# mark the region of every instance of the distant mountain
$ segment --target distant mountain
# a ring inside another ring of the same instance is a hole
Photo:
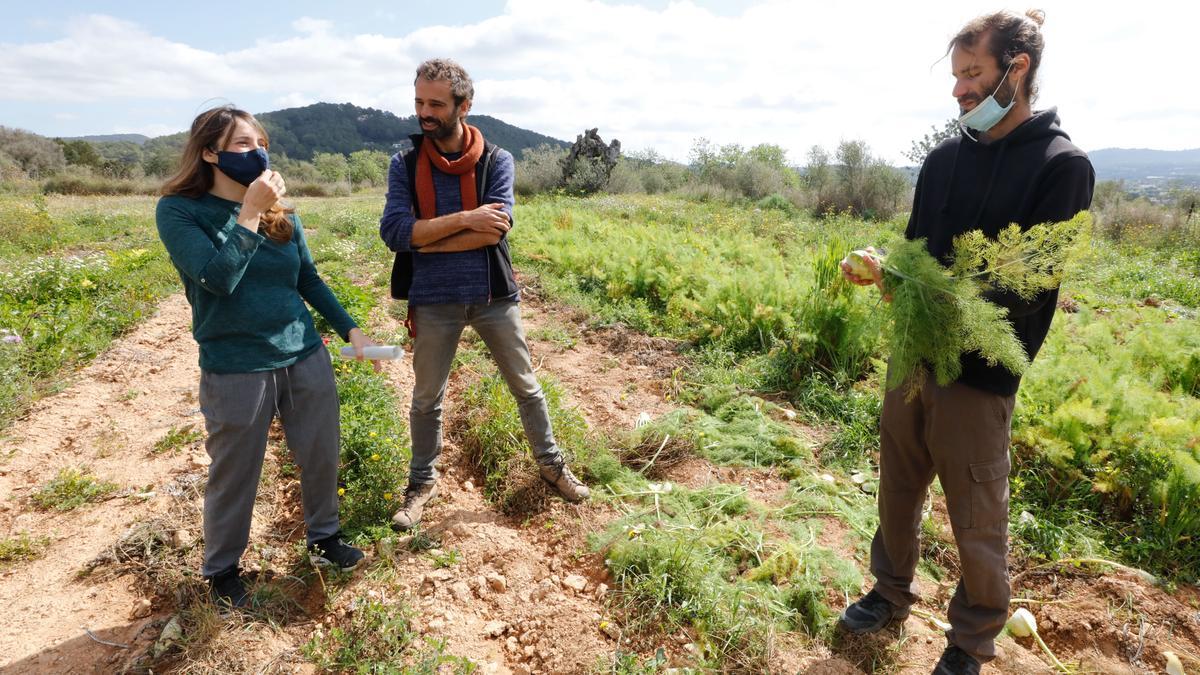
[[[391,153],[410,146],[408,135],[421,133],[415,116],[399,117],[390,112],[347,104],[317,103],[312,105],[269,112],[255,115],[269,133],[272,151],[282,151],[292,158],[310,160],[317,151],[347,154],[363,149],[379,150]],[[514,126],[487,115],[470,115],[468,122],[480,129],[486,139],[508,150],[519,158],[526,149],[546,144],[558,147],[568,147],[566,142]]]
[[[72,137],[65,137],[62,139],[68,141],[77,140],[82,140],[95,143],[120,142],[131,142],[142,146],[150,137],[140,134],[130,133],[128,134],[113,134],[91,135]]]
[[[1186,183],[1200,182],[1200,149],[1172,151],[1141,149],[1107,148],[1089,152],[1088,154],[1097,173],[1097,180],[1124,180],[1134,182],[1179,180]]]

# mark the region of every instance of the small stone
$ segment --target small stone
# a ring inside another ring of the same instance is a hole
[[[442,569],[435,569],[426,576],[438,582],[443,582],[448,581],[454,577],[453,573],[448,569],[440,568]]]
[[[444,619],[436,618],[432,620],[427,624],[428,630],[433,631],[440,631],[445,627],[446,623]]]
[[[575,591],[581,593],[586,589],[588,583],[586,579],[580,575],[572,574],[562,580],[562,585]]]
[[[539,601],[543,599],[551,592],[553,586],[548,580],[542,582],[530,592],[530,601]]]
[[[504,576],[497,573],[491,573],[485,576],[487,585],[493,592],[501,593],[505,592],[507,588],[507,581]]]
[[[518,642],[515,636],[510,636],[506,639],[505,646],[507,651],[513,653],[517,652],[519,648]]]
[[[608,584],[600,583],[596,588],[594,592],[594,597],[598,600],[603,600],[607,594],[609,589]]]
[[[529,630],[521,634],[518,639],[522,645],[530,645],[537,641],[537,637],[533,631]]]
[[[498,638],[507,630],[507,624],[502,621],[491,621],[484,626],[484,635],[489,638]]]
[[[620,637],[621,631],[619,626],[614,622],[605,620],[600,622],[599,626],[601,630],[605,635],[614,640],[618,640]]]
[[[144,598],[137,600],[131,613],[132,618],[144,618],[150,615],[152,610],[152,606],[150,600]]]
[[[474,491],[475,486],[472,480],[466,480],[463,485],[464,489],[469,492]]]
[[[488,585],[486,579],[483,575],[478,575],[470,579],[469,584],[471,589],[477,596],[482,597],[485,595],[488,589]]]
[[[192,455],[191,460],[192,465],[199,468],[207,467],[211,465],[211,458],[206,454],[197,453],[197,454]]]
[[[183,529],[172,530],[171,541],[171,546],[178,549],[190,549],[194,542],[194,539],[188,530]]]
[[[457,600],[461,602],[467,602],[473,597],[470,589],[466,582],[459,580],[450,585],[450,591],[452,596]]]
[[[531,645],[525,647],[522,651],[526,659],[533,657],[536,652],[536,648]]]
[[[178,615],[174,615],[168,622],[163,629],[158,639],[154,644],[151,650],[151,654],[156,658],[161,656],[170,649],[183,638],[183,630]]]
[[[684,645],[683,644],[683,649],[689,653],[693,653],[693,654],[697,652],[697,646],[693,643],[690,642]]]

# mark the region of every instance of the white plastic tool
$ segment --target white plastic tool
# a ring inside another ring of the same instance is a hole
[[[368,360],[395,360],[403,358],[404,352],[403,348],[399,346],[382,345],[364,347],[363,352],[364,358]],[[354,347],[350,345],[340,348],[340,357],[348,359],[355,359],[355,354]]]

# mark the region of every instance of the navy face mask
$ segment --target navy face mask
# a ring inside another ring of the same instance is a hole
[[[231,179],[247,187],[264,172],[270,168],[269,156],[264,148],[259,147],[251,151],[243,152],[221,151],[217,153],[218,160],[215,166]]]

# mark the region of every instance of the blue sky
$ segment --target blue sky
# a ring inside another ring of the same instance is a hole
[[[409,115],[413,66],[431,56],[454,56],[471,71],[476,83],[475,111],[566,140],[592,126],[631,149],[653,149],[681,160],[697,138],[747,145],[763,142],[781,144],[797,164],[814,143],[830,148],[843,139],[864,139],[882,157],[899,163],[910,142],[955,113],[948,62],[940,60],[947,39],[970,17],[999,6],[974,0],[915,3],[740,1],[525,0],[425,3],[307,0],[282,3],[49,2],[6,4],[0,11],[0,124],[51,135],[132,132],[154,135],[181,130],[216,98],[259,112],[319,101],[350,102]],[[1065,128],[1084,149],[1115,147],[1200,148],[1200,97],[1194,84],[1193,32],[1200,21],[1198,4],[1148,0],[1135,5],[1057,0],[1035,3],[1047,12],[1040,107],[1057,106]]]

